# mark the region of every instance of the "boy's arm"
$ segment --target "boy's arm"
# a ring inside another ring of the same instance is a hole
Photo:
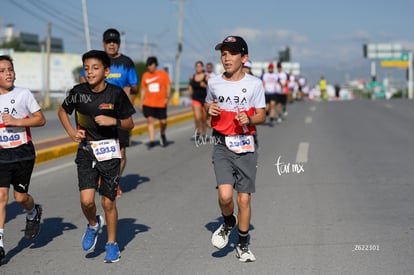
[[[95,122],[100,126],[115,126],[118,128],[125,130],[130,130],[134,127],[134,123],[132,118],[131,116],[125,119],[118,119],[113,117],[102,115],[100,115],[95,117]]]
[[[39,127],[45,125],[46,121],[46,120],[42,111],[40,110],[35,112],[33,112],[31,117],[27,118],[14,118],[12,115],[5,113],[2,116],[3,123],[7,126],[26,127]]]
[[[68,134],[71,139],[75,142],[80,143],[85,137],[85,130],[75,130],[72,125],[68,115],[65,110],[61,107],[60,107],[58,111],[58,116],[60,120],[62,125]]]

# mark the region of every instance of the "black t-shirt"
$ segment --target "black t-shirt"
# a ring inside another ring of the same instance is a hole
[[[67,113],[71,115],[75,109],[76,113],[76,122],[78,129],[84,129],[86,132],[86,141],[93,141],[106,139],[117,138],[118,136],[117,128],[114,126],[99,126],[94,120],[95,117],[99,115],[104,115],[120,119],[126,119],[136,112],[129,100],[123,89],[109,83],[103,91],[95,93],[91,90],[88,83],[82,83],[75,86],[70,90],[69,94],[62,103],[62,107]]]
[[[192,86],[193,93],[192,91],[192,99],[198,101],[202,104],[204,105],[207,92],[207,88],[201,87],[201,83],[203,82],[207,83],[205,75],[202,81],[197,81],[195,80],[195,76],[194,74],[190,81],[190,85]]]

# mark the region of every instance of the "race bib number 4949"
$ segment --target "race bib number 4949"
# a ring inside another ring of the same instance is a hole
[[[249,152],[254,152],[255,150],[254,138],[253,135],[238,135],[236,136],[226,136],[225,139],[226,147],[230,150],[237,154]]]
[[[4,128],[0,128],[0,148],[14,148],[19,146],[28,142],[28,138],[25,127],[6,127]]]

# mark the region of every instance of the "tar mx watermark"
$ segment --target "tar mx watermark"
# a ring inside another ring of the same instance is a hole
[[[283,161],[281,156],[278,156],[278,157],[275,164],[278,175],[280,176],[284,174],[292,174],[290,173],[298,174],[302,173],[305,171],[304,168],[304,164],[302,163],[293,163],[285,162]]]

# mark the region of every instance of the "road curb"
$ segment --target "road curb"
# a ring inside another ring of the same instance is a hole
[[[65,142],[65,143],[48,148],[44,149],[36,150],[36,158],[35,163],[37,164],[45,162],[75,153],[77,152],[78,144],[74,142]],[[183,122],[193,118],[193,112],[189,111],[191,112],[186,112],[182,114],[174,115],[166,119],[169,126]],[[141,135],[147,132],[147,126],[145,122],[141,123],[137,125],[131,130],[131,136]],[[154,124],[156,129],[159,129],[159,123]],[[51,140],[46,141],[51,143],[53,141]]]

